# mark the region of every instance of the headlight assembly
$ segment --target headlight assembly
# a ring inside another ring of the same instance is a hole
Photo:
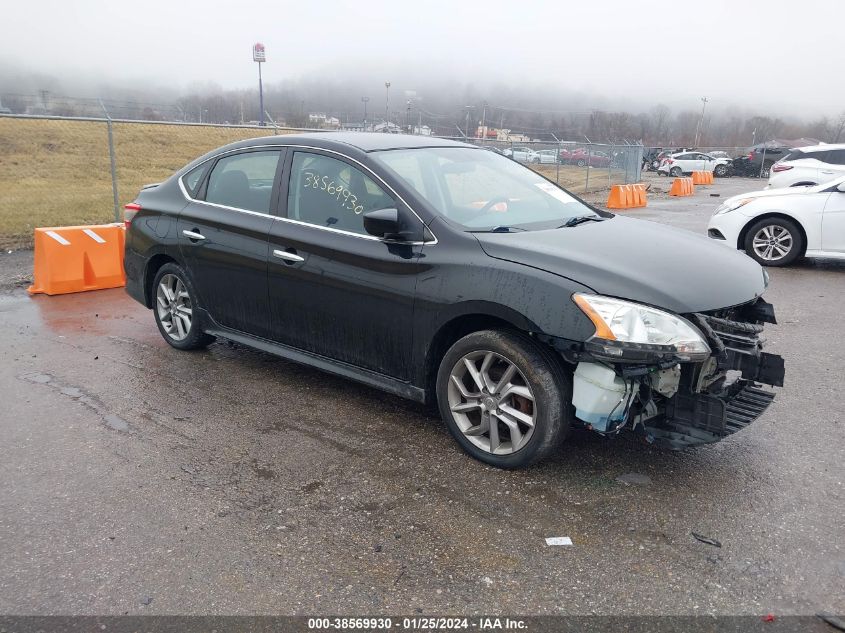
[[[713,215],[719,215],[733,211],[739,208],[752,201],[754,198],[745,198],[740,200],[732,201],[727,201],[718,207]]]
[[[605,296],[577,293],[572,296],[574,301],[595,326],[596,332],[593,338],[628,344],[651,346],[673,346],[679,355],[694,358],[709,357],[711,349],[701,335],[688,321],[674,314],[639,304]]]

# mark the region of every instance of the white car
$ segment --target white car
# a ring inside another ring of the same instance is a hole
[[[718,207],[709,221],[708,236],[733,248],[743,250],[760,264],[767,266],[786,266],[802,256],[845,259],[845,175],[831,182],[810,187],[796,187],[764,190],[735,196],[726,200]]]
[[[826,144],[793,149],[785,156],[770,167],[769,183],[768,188],[778,188],[805,185],[812,185],[825,183],[845,174],[845,144]]]
[[[527,147],[514,147],[513,149],[509,148],[504,150],[503,154],[518,161],[528,163],[539,163],[541,159],[537,152]]]
[[[542,164],[554,164],[558,162],[558,150],[540,150],[537,154],[539,158],[539,162]]]
[[[662,175],[680,176],[695,171],[712,171],[716,177],[724,177],[730,173],[732,162],[729,158],[716,158],[708,154],[693,151],[673,154],[663,160],[657,171]]]

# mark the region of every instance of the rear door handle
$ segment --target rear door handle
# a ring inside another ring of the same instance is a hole
[[[183,230],[183,234],[187,237],[192,240],[206,240],[205,236],[198,232],[189,230]]]
[[[305,259],[294,252],[290,252],[277,249],[273,249],[273,256],[291,263],[303,262]]]

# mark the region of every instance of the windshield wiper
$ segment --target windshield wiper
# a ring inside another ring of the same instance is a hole
[[[593,221],[600,222],[605,220],[605,218],[597,216],[588,216],[575,216],[566,221],[563,225],[562,225],[557,228],[566,228],[573,227],[588,221]]]
[[[521,227],[513,226],[502,225],[498,225],[489,229],[485,229],[472,232],[487,232],[504,233],[508,233],[514,231],[526,231],[527,229]]]

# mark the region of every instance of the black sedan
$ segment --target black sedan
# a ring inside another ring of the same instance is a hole
[[[775,321],[772,307],[760,298],[768,281],[761,267],[747,257],[690,233],[599,211],[519,163],[470,145],[426,137],[354,133],[265,137],[228,145],[195,160],[163,183],[144,188],[126,211],[127,234],[125,260],[128,293],[153,311],[163,339],[178,350],[196,349],[222,337],[419,401],[436,403],[453,436],[472,456],[499,467],[520,467],[551,454],[574,425],[609,436],[625,431],[673,449],[717,441],[749,424],[765,410],[774,395],[759,384],[782,385],[783,359],[761,351],[762,323]]]

